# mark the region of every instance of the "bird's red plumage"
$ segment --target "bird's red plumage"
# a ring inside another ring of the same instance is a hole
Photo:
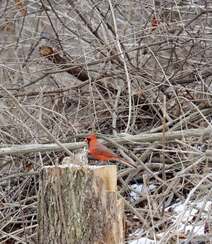
[[[86,138],[88,143],[88,149],[89,153],[94,159],[99,160],[105,161],[110,160],[117,160],[121,158],[117,155],[111,150],[102,144],[98,141],[96,135],[94,134],[92,134]]]
[[[96,135],[94,134],[92,134],[87,137],[86,136],[86,140],[88,145],[88,150],[89,154],[93,157],[91,158],[102,161],[115,160],[117,160],[121,162],[126,165],[130,166],[131,167],[137,167],[131,163],[128,162],[120,157],[111,150],[102,144],[98,141]]]

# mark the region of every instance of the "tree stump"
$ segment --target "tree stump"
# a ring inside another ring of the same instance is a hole
[[[40,186],[38,204],[38,243],[42,244],[46,243],[51,244],[118,244],[124,243],[123,230],[123,205],[121,200],[117,201],[117,171],[116,166],[94,166],[62,165],[60,166],[49,166],[42,168],[40,176]]]

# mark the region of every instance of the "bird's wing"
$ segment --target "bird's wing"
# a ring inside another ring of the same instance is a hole
[[[113,152],[113,151],[102,144],[97,142],[96,144],[96,148],[94,149],[96,149],[96,153],[104,155],[104,156],[113,157],[118,159],[119,157],[118,155]]]
[[[108,159],[110,158],[112,160],[120,160],[121,163],[130,167],[136,168],[136,165],[132,163],[127,161],[124,159],[120,157],[110,149],[105,146],[102,144],[97,142],[96,144],[95,151],[96,154],[101,155],[105,157],[108,157]]]

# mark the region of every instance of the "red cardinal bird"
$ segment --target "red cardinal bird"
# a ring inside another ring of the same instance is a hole
[[[117,160],[128,166],[132,167],[136,167],[136,166],[128,162],[127,162],[116,154],[111,150],[102,144],[98,141],[96,135],[94,134],[92,134],[87,137],[86,136],[86,141],[88,145],[88,151],[89,153],[94,159],[102,161],[115,160]]]
[[[151,21],[152,30],[151,31],[157,30],[155,29],[158,27],[159,23],[158,18],[157,20],[156,16],[153,16],[153,17]]]

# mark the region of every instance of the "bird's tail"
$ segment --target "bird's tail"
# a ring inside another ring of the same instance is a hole
[[[129,167],[136,168],[138,167],[134,164],[122,158],[119,158],[119,161],[123,164]]]

